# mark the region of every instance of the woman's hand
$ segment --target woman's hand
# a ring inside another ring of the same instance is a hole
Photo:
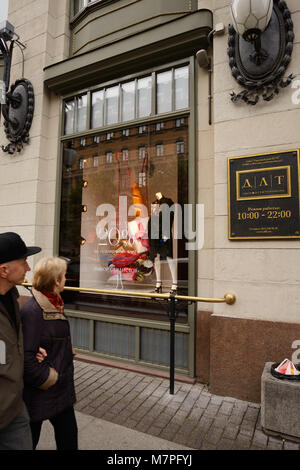
[[[39,348],[39,352],[35,355],[37,356],[35,356],[39,363],[40,363],[44,360],[47,355],[47,354],[46,350],[40,347]]]

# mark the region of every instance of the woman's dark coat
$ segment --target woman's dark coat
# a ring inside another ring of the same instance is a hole
[[[73,354],[71,342],[69,322],[65,316],[54,307],[45,295],[33,288],[33,296],[22,307],[21,314],[24,342],[24,393],[23,397],[32,421],[40,421],[52,418],[67,408],[72,407],[76,400],[74,385],[74,377]],[[40,346],[47,351],[47,356],[41,363],[35,358]]]

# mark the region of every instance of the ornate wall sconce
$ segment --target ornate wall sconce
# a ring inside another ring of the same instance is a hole
[[[14,83],[9,90],[10,80],[10,74],[13,50],[15,42],[21,48],[22,52],[25,47],[19,40],[19,36],[14,31],[14,27],[7,21],[0,24],[0,50],[2,55],[2,59],[4,63],[4,69],[2,81],[1,107],[4,120],[4,125],[6,136],[10,143],[6,146],[1,146],[3,151],[11,154],[22,151],[23,144],[29,142],[29,132],[32,122],[34,111],[34,91],[31,82],[25,78],[21,78]]]
[[[228,49],[229,63],[234,79],[246,89],[237,94],[232,91],[231,100],[235,102],[241,100],[250,105],[257,105],[261,94],[264,101],[270,101],[279,93],[280,89],[289,86],[294,78],[291,73],[285,80],[283,77],[290,62],[293,49],[294,33],[290,10],[284,0],[232,0],[231,11],[232,23],[229,27]]]

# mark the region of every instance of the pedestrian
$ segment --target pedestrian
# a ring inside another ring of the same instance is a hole
[[[29,417],[22,397],[23,393],[23,378],[24,362],[23,339],[18,302],[19,293],[15,285],[21,285],[24,281],[26,272],[30,271],[27,261],[27,257],[40,252],[42,248],[33,246],[28,247],[17,233],[12,232],[0,233],[0,450],[32,450],[32,441],[29,423]]]
[[[54,428],[57,450],[77,450],[78,446],[77,439],[77,424],[73,406],[76,400],[74,382],[73,348],[71,343],[69,322],[64,313],[64,303],[60,295],[65,286],[67,264],[65,260],[57,257],[46,257],[39,260],[35,267],[32,282],[32,291],[33,297],[26,301],[21,310],[21,316],[23,328],[24,344],[24,398],[30,417],[30,423],[34,450],[38,443],[43,421],[49,420]],[[43,361],[38,361],[35,356],[40,347],[46,351]]]

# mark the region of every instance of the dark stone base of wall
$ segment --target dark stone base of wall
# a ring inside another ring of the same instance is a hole
[[[300,324],[234,318],[212,315],[207,312],[198,312],[197,325],[197,336],[196,371],[197,379],[201,382],[209,383],[209,391],[214,394],[233,397],[243,400],[259,403],[261,399],[261,377],[266,362],[281,362],[284,358],[292,359],[292,355],[297,350],[292,348],[293,341],[300,340]]]

